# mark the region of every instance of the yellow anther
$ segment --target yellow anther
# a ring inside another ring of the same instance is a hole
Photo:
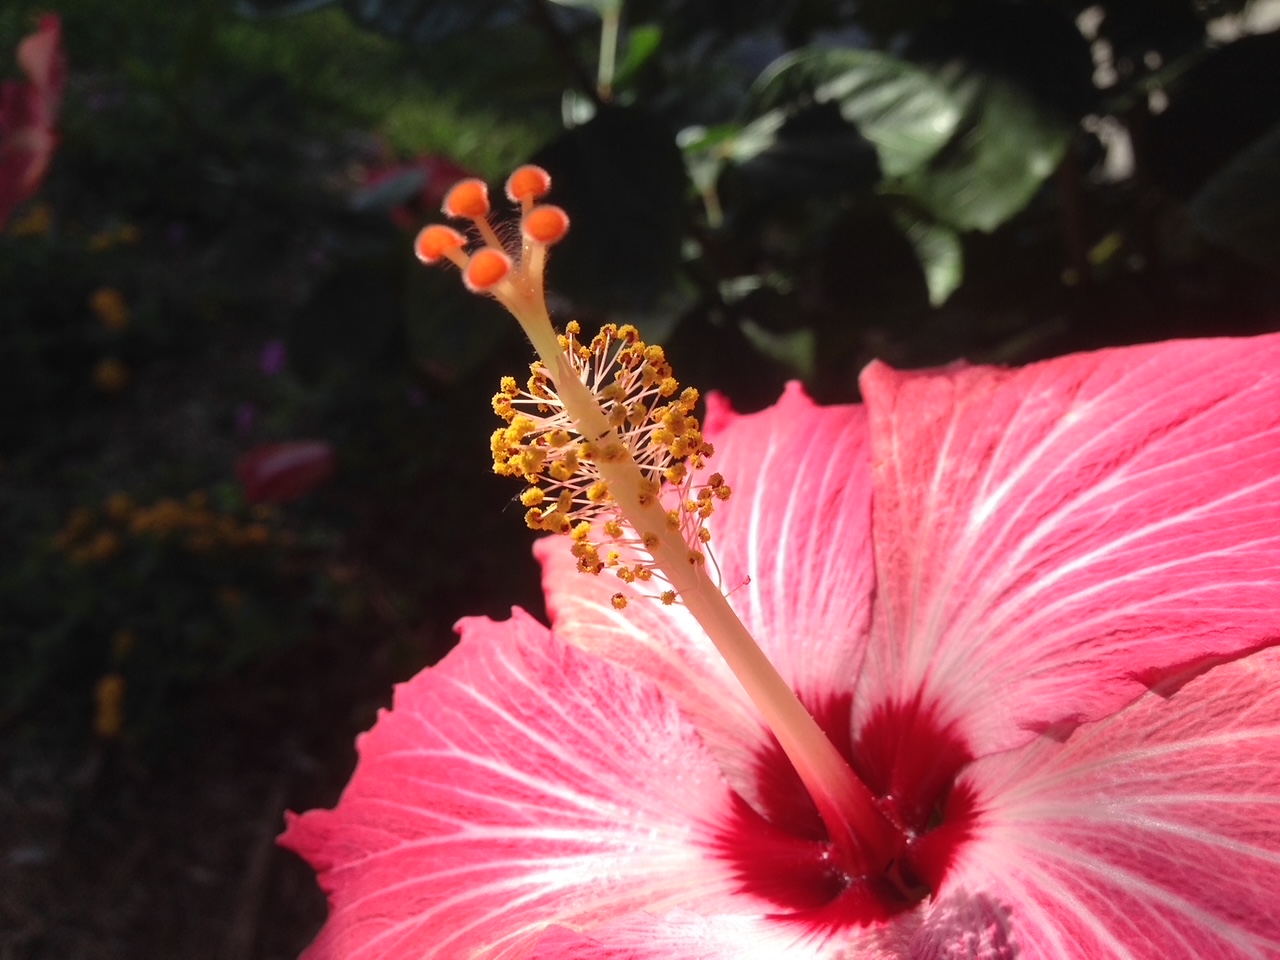
[[[525,478],[532,478],[540,472],[547,458],[547,454],[543,449],[536,447],[527,447],[512,464]]]
[[[506,432],[510,443],[521,443],[525,437],[537,428],[537,424],[529,416],[521,414],[514,418]]]
[[[673,605],[677,599],[677,593],[673,590],[667,590],[660,595],[661,602],[665,605]]]
[[[587,499],[593,503],[601,503],[608,499],[609,495],[609,489],[606,481],[598,481],[587,488]]]
[[[621,610],[626,607],[628,602],[627,597],[621,593],[617,593],[612,596],[611,601],[612,606],[617,610]]]
[[[544,502],[545,498],[544,491],[537,487],[530,487],[521,493],[520,499],[523,506],[530,507],[534,507],[538,506]]]
[[[577,541],[584,541],[590,536],[590,523],[586,521],[581,521],[572,528],[572,538]]]

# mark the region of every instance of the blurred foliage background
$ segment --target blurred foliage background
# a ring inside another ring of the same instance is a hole
[[[351,743],[399,681],[447,651],[457,616],[542,606],[514,489],[488,474],[489,393],[529,358],[515,327],[446,272],[421,269],[410,242],[460,175],[498,180],[525,159],[546,165],[574,225],[549,271],[559,317],[632,322],[665,346],[681,379],[755,409],[797,377],[822,401],[856,400],[858,370],[875,356],[905,367],[957,361],[1018,363],[1073,350],[1173,337],[1244,334],[1280,329],[1280,5],[1272,0],[774,0],[185,0],[17,0],[0,9],[0,79],[22,80],[11,53],[44,11],[60,15],[69,70],[51,171],[0,232],[0,957],[293,957],[324,916],[310,873],[270,844],[283,809],[332,804],[354,761]]]

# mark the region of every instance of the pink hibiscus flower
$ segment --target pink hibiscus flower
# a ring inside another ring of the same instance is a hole
[[[56,123],[65,82],[66,63],[61,44],[61,22],[55,14],[41,16],[37,32],[25,38],[18,46],[17,61],[29,80],[25,82],[10,80],[0,84],[0,228],[4,224],[15,207],[34,194],[47,171],[57,144]]]
[[[396,691],[394,705],[359,742],[360,763],[337,808],[291,817],[283,842],[315,865],[332,910],[307,958],[839,958],[1280,958],[1280,647],[1280,449],[1280,336],[1151,345],[1063,358],[1015,370],[968,367],[905,374],[874,363],[862,376],[865,406],[818,408],[793,386],[772,409],[742,417],[712,397],[706,427],[720,481],[694,469],[710,453],[695,426],[665,503],[689,553],[686,569],[619,560],[601,543],[637,544],[601,517],[622,500],[605,434],[577,448],[600,472],[572,503],[556,495],[558,405],[581,387],[601,392],[597,352],[578,343],[571,325],[550,395],[536,368],[529,394],[505,383],[503,397],[540,400],[547,423],[494,438],[499,466],[523,462],[549,496],[532,495],[531,524],[570,534],[539,542],[552,630],[517,611],[508,622],[464,619],[455,651]],[[716,565],[730,606],[823,733],[843,774],[798,746],[789,721],[746,691],[707,639],[722,643],[694,578]],[[420,239],[419,253],[461,261],[469,285],[495,293],[530,328],[529,297],[540,280],[543,231],[526,203],[523,250],[468,253],[442,230]],[[613,418],[607,401],[600,408],[622,441],[677,446],[663,431],[680,416]],[[659,373],[632,386],[674,396]],[[488,209],[456,199],[450,210],[483,219]],[[656,593],[647,570],[668,578],[675,596]],[[551,522],[562,506],[590,526]],[[669,544],[638,535],[655,559]],[[715,547],[714,564],[693,558],[708,541]]]

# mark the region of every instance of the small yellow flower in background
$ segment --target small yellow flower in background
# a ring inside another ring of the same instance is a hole
[[[121,491],[116,491],[109,495],[104,502],[104,510],[108,518],[116,522],[121,523],[128,521],[135,509],[135,503],[132,497]]]
[[[85,507],[77,507],[69,513],[63,526],[54,537],[52,543],[55,550],[65,551],[93,530],[96,520],[94,512]]]
[[[251,508],[251,515],[254,520],[261,522],[265,522],[275,519],[280,514],[278,509],[274,504],[264,503],[256,504]]]
[[[105,393],[118,393],[125,389],[130,379],[128,370],[122,362],[112,356],[100,360],[94,369],[92,376],[94,385],[101,391]]]
[[[45,236],[51,231],[53,224],[53,215],[52,208],[46,203],[36,203],[23,216],[11,223],[8,229],[9,234],[13,236]]]
[[[123,729],[124,717],[124,700],[126,685],[124,677],[117,671],[105,675],[98,680],[95,689],[95,712],[93,722],[93,728],[96,735],[103,739],[109,740],[117,738]]]
[[[112,530],[102,530],[89,542],[72,550],[70,554],[70,559],[73,564],[80,565],[103,562],[116,555],[120,548],[120,540],[118,534]]]
[[[111,652],[112,660],[116,662],[124,660],[132,651],[136,647],[137,639],[135,632],[127,628],[120,628],[115,631],[111,639]]]
[[[118,227],[111,227],[105,228],[91,235],[87,243],[88,249],[93,252],[103,252],[121,245],[130,245],[136,243],[140,237],[140,231],[138,227],[132,224],[123,224]]]
[[[119,290],[112,287],[100,287],[89,298],[89,306],[104,327],[113,332],[121,332],[129,326],[130,314],[128,306]]]

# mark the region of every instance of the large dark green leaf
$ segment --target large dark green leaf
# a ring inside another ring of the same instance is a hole
[[[740,181],[752,192],[776,199],[789,199],[871,188],[882,178],[876,151],[855,127],[845,121],[834,104],[823,104],[790,115],[775,111],[743,128],[720,149],[722,157],[732,160],[738,168]]]
[[[1226,164],[1206,182],[1189,204],[1188,210],[1195,224],[1211,239],[1233,250],[1243,257],[1266,267],[1280,267],[1280,124]]]
[[[930,302],[934,307],[943,304],[962,283],[964,270],[962,244],[955,230],[902,210],[895,217],[895,221],[914,250],[925,277]]]
[[[686,177],[682,159],[671,132],[645,112],[629,107],[609,107],[598,112],[589,122],[564,133],[533,157],[553,175],[552,200],[567,209],[573,225],[566,240],[556,248],[550,263],[550,284],[556,292],[597,308],[630,310],[650,307],[672,286],[679,263],[685,222]]]
[[[843,118],[875,146],[884,174],[897,177],[916,169],[933,157],[950,139],[963,113],[948,87],[920,68],[878,51],[831,48],[798,52],[780,59],[764,73],[751,92],[751,110],[761,124],[780,126],[787,115],[816,104],[836,104]]]
[[[1008,80],[974,71],[954,63],[940,70],[938,77],[947,83],[954,97],[965,105],[965,120],[957,136],[924,167],[913,172],[902,180],[906,192],[940,221],[960,229],[993,230],[1022,209],[1057,167],[1073,128],[1055,112],[1038,104],[1031,96]]]

